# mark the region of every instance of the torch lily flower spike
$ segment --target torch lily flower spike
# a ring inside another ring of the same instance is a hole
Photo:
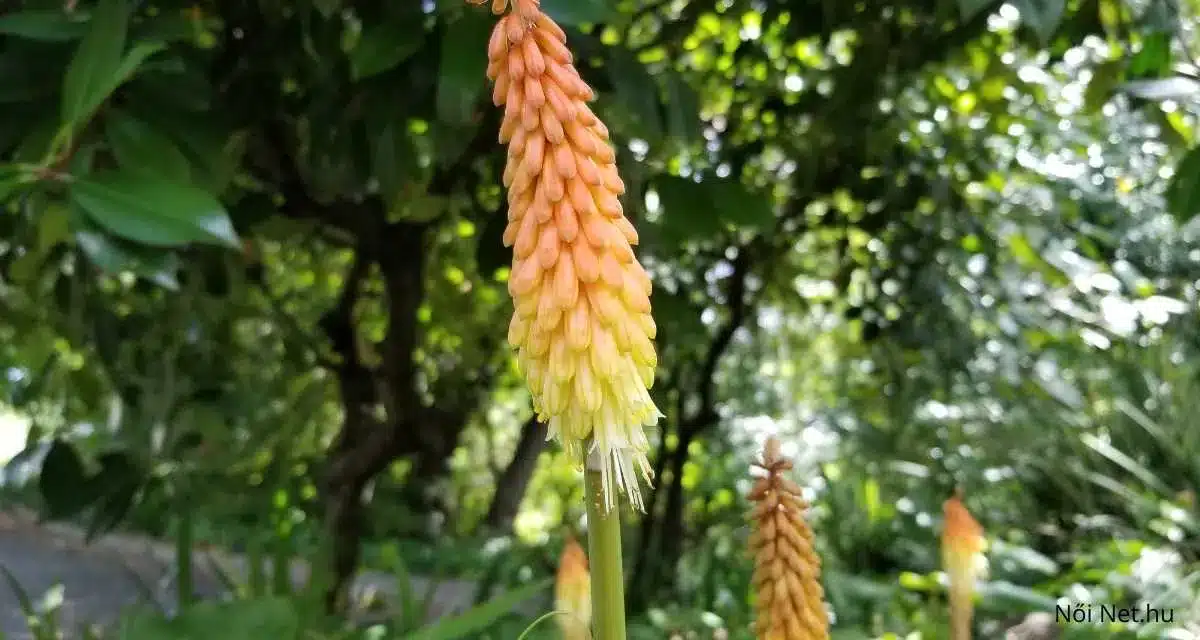
[[[748,496],[755,505],[749,516],[755,528],[750,540],[750,548],[755,560],[753,579],[757,612],[755,633],[757,640],[829,640],[828,617],[823,600],[823,590],[820,583],[821,562],[813,547],[813,532],[802,517],[807,505],[800,496],[800,487],[782,474],[792,468],[792,462],[781,455],[779,440],[773,437],[767,440],[761,463],[754,465],[767,471],[767,475],[758,479]]]
[[[941,542],[944,569],[947,573],[949,582],[949,601],[951,617],[951,640],[971,640],[971,621],[973,613],[973,598],[985,541],[983,529],[971,515],[962,502],[962,493],[960,489],[943,503],[944,525]]]
[[[607,129],[587,105],[595,96],[576,69],[562,29],[541,10],[536,0],[491,0],[492,12],[500,16],[488,42],[488,77],[493,83],[493,103],[505,109],[498,139],[509,148],[502,182],[507,189],[508,221],[503,242],[514,249],[508,288],[516,306],[507,336],[529,388],[539,419],[548,423],[548,437],[556,439],[581,463],[590,453],[603,478],[603,507],[607,511],[615,507],[617,490],[623,491],[636,509],[644,510],[637,477],[651,482],[644,427],[654,426],[662,415],[649,395],[658,362],[653,340],[657,332],[650,305],[651,280],[632,252],[639,235],[624,214],[620,198],[625,191]],[[489,0],[468,0],[479,5]]]

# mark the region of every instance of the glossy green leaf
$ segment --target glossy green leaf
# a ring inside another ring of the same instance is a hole
[[[111,150],[121,168],[131,173],[144,174],[178,182],[187,182],[190,175],[190,164],[179,148],[171,139],[148,124],[123,111],[113,111],[106,119],[106,136]]]
[[[31,10],[11,13],[0,18],[0,34],[44,42],[64,42],[81,38],[87,31],[87,21],[76,15],[67,14],[61,11]]]
[[[165,181],[127,172],[107,172],[74,180],[71,186],[71,198],[90,218],[106,230],[131,241],[159,247],[183,246],[194,242],[240,248],[240,242],[225,209],[217,199],[202,189],[193,186]]]
[[[470,11],[446,27],[441,44],[437,100],[437,113],[444,123],[459,125],[468,124],[475,120],[481,96],[488,86],[486,75],[487,61],[487,43],[493,22],[492,16],[486,12]]]
[[[482,605],[476,607],[456,616],[442,620],[404,637],[404,640],[461,640],[467,638],[477,638],[479,634],[505,615],[510,613],[519,605],[535,597],[550,586],[552,580],[544,579],[507,592]]]
[[[122,58],[110,83],[106,89],[105,98],[132,77],[147,60],[157,53],[165,49],[165,44],[157,41],[148,41],[135,44]]]
[[[1188,222],[1200,212],[1200,147],[1195,147],[1188,151],[1179,162],[1167,188],[1166,194],[1168,209],[1180,222]]]
[[[131,114],[172,138],[191,163],[194,183],[213,193],[222,193],[234,178],[245,150],[245,136],[225,125],[221,118],[196,119],[189,114],[176,110],[155,109],[145,105],[131,104],[129,108]]]
[[[391,22],[386,22],[381,24],[368,27],[363,33],[356,45],[348,54],[352,77],[356,80],[367,78],[390,70],[403,62],[420,49],[424,40],[424,33],[419,24]]]
[[[85,230],[76,233],[75,238],[77,245],[94,265],[111,274],[130,272],[153,282],[169,290],[175,290],[179,287],[176,275],[180,265],[175,254],[168,252],[121,241],[97,231]]]
[[[659,178],[655,183],[662,210],[662,225],[670,235],[680,240],[704,239],[712,237],[729,226],[750,230],[761,230],[769,226],[775,218],[770,201],[765,194],[751,191],[739,182],[725,178],[708,177],[698,182],[691,179],[674,176]]]
[[[75,125],[89,116],[108,96],[115,87],[114,81],[120,69],[125,48],[129,10],[125,0],[101,0],[98,4],[86,34],[79,45],[66,71],[62,93],[61,117],[64,124]]]

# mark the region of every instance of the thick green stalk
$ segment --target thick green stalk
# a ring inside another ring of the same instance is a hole
[[[589,556],[591,581],[593,628],[593,640],[626,640],[625,603],[619,509],[606,511],[600,465],[608,462],[594,452],[588,458],[585,476],[587,507]]]

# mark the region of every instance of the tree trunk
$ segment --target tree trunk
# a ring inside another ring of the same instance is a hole
[[[695,433],[688,429],[680,429],[677,447],[673,450],[668,463],[668,469],[672,475],[670,484],[666,487],[667,491],[665,504],[660,526],[660,552],[657,556],[657,569],[650,572],[651,580],[651,587],[655,587],[663,577],[672,575],[683,550],[684,526],[684,505],[683,471],[689,455],[689,447],[694,438]]]
[[[671,425],[665,424],[653,463],[653,469],[655,485],[646,503],[646,512],[642,517],[639,528],[637,553],[630,579],[630,590],[631,596],[629,605],[630,615],[637,615],[645,610],[650,581],[648,574],[653,557],[658,551],[658,532],[662,521],[657,516],[659,504],[665,493],[662,483],[665,476],[664,472],[670,452],[667,447]]]
[[[683,468],[688,458],[688,448],[698,431],[681,427],[678,432],[678,443],[666,458],[664,478],[669,476],[668,483],[660,487],[660,491],[665,491],[665,504],[661,515],[656,521],[657,527],[646,527],[644,533],[648,538],[643,544],[640,575],[635,575],[638,597],[632,601],[639,610],[652,604],[651,597],[662,583],[673,575],[683,548],[684,526],[684,509]]]
[[[497,487],[484,521],[484,527],[497,532],[510,532],[529,483],[536,469],[539,457],[546,447],[547,425],[538,421],[534,415],[524,424],[512,459],[497,479]]]

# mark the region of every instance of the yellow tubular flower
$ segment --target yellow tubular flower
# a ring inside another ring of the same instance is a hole
[[[951,640],[969,640],[971,636],[971,622],[978,561],[983,550],[985,540],[982,528],[963,505],[960,492],[943,503],[944,527],[942,535],[942,547],[943,563],[949,579],[949,599],[951,618]]]
[[[571,537],[566,543],[561,556],[555,584],[555,609],[563,615],[558,616],[560,630],[564,640],[590,640],[591,604],[590,578],[586,554],[581,546]]]
[[[792,468],[792,462],[781,455],[779,441],[773,437],[766,442],[762,462],[755,465],[767,471],[767,475],[758,479],[747,498],[756,504],[750,513],[755,529],[750,539],[750,548],[755,560],[753,586],[756,596],[756,616],[755,633],[757,640],[829,640],[828,617],[823,600],[823,590],[820,583],[821,562],[813,547],[813,533],[802,517],[807,505],[800,497],[800,487],[781,474]]]
[[[625,189],[617,169],[607,130],[587,104],[595,95],[574,67],[563,30],[541,10],[538,0],[514,0],[512,10],[498,20],[488,45],[488,78],[494,82],[493,101],[505,111],[498,139],[509,146],[503,179],[509,206],[504,242],[514,250],[508,289],[516,307],[507,335],[531,392],[539,419],[548,423],[548,434],[580,461],[590,452],[583,449],[589,437],[601,460],[606,509],[614,508],[617,488],[625,492],[636,509],[643,510],[637,475],[651,481],[644,427],[655,425],[661,414],[649,394],[658,361],[653,342],[657,330],[650,307],[651,280],[633,254],[639,236],[624,214],[620,198]],[[509,0],[492,0],[492,11],[499,15],[508,10]]]

